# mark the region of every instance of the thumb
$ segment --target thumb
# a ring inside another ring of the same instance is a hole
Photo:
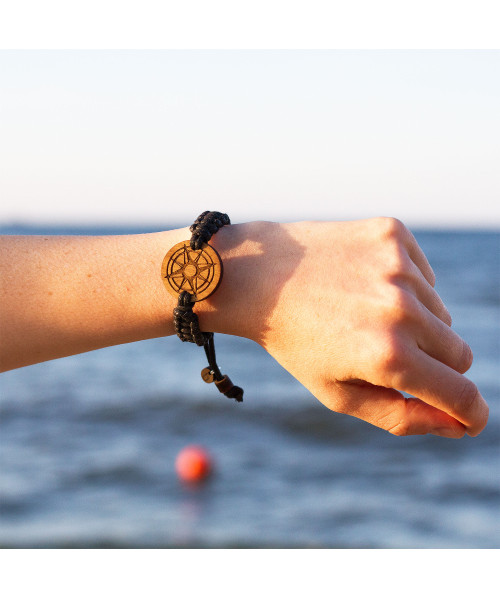
[[[351,415],[370,423],[391,433],[398,436],[432,434],[445,437],[460,438],[465,435],[465,427],[457,420],[448,414],[414,397],[407,398],[401,393],[393,389],[373,385],[364,381],[336,382],[329,385],[327,390],[318,397],[325,405],[334,411]]]

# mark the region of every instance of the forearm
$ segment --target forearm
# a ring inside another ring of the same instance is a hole
[[[189,236],[187,228],[161,233],[138,235],[95,237],[61,236],[4,236],[0,240],[1,272],[0,304],[1,310],[0,364],[3,371],[43,361],[104,347],[173,333],[172,312],[175,299],[166,293],[160,277],[160,266],[164,254],[171,245]]]
[[[162,281],[160,268],[165,254],[176,243],[190,238],[189,228],[138,235],[108,236],[2,236],[0,240],[0,371],[6,370],[114,345],[174,334],[173,311],[177,301],[166,289]],[[249,223],[222,228],[210,242],[222,256],[224,270],[222,281],[215,294],[195,306],[202,330],[246,336],[260,340],[265,307],[264,290],[270,288],[270,281],[265,286],[258,272],[265,250],[269,249],[269,237],[275,237],[273,231],[281,226],[271,223]]]

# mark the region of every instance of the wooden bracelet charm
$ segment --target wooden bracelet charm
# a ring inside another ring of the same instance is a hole
[[[166,255],[162,264],[162,279],[168,291],[176,297],[183,291],[190,293],[194,302],[202,301],[214,293],[217,289],[222,279],[223,272],[222,261],[217,251],[206,243],[200,250],[191,250],[190,241],[183,241],[172,247]]]

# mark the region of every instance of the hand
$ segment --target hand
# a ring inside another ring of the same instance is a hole
[[[236,287],[246,300],[237,302],[234,290],[232,301],[239,306],[240,313],[230,317],[244,324],[238,330],[222,331],[242,334],[257,341],[283,366],[331,410],[355,416],[396,435],[429,434],[459,438],[466,433],[474,437],[485,427],[488,417],[488,407],[475,385],[462,375],[470,368],[473,357],[469,346],[451,328],[450,315],[434,288],[435,276],[426,258],[410,231],[398,220],[385,218],[351,222],[307,222],[284,225],[259,223],[254,225],[259,231],[252,236],[264,250],[266,260],[255,250],[255,273],[243,269]],[[415,396],[408,399],[401,392]]]

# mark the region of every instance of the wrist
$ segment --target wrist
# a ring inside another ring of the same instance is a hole
[[[286,251],[283,241],[285,225],[264,221],[256,221],[224,227],[211,239],[210,243],[220,255],[223,263],[223,276],[219,287],[215,293],[204,301],[198,303],[196,308],[202,330],[245,337],[264,344],[266,327],[276,298],[278,284],[281,278],[279,274]]]

